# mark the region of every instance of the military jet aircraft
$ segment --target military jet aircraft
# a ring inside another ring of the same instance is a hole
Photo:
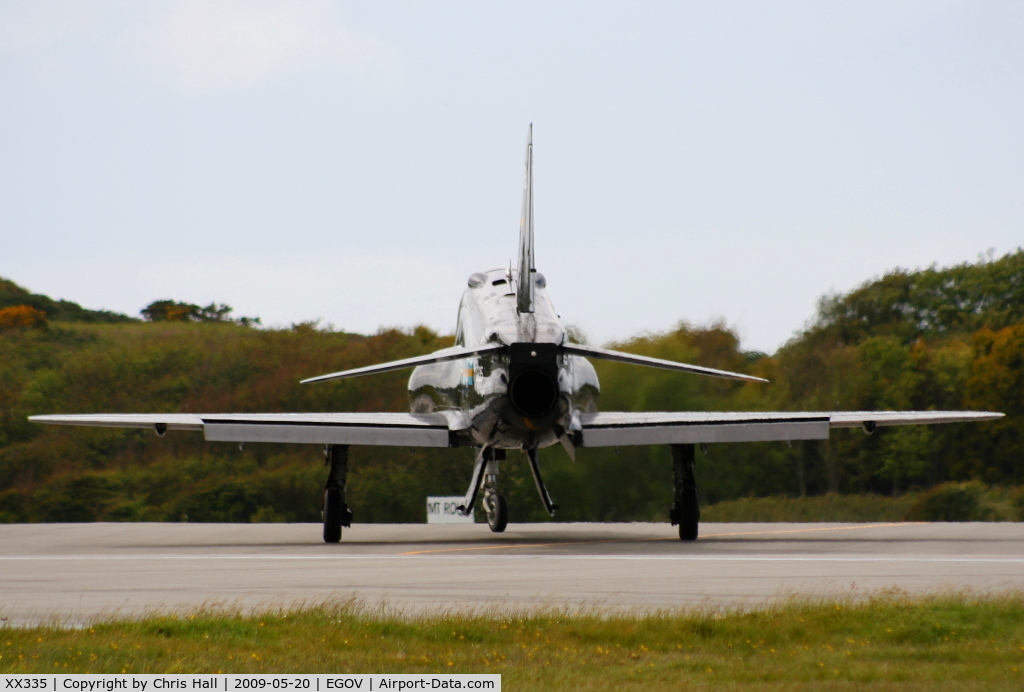
[[[532,124],[528,136],[517,267],[498,268],[470,275],[459,308],[455,345],[428,355],[322,375],[301,381],[312,383],[413,368],[409,383],[411,413],[127,414],[42,415],[29,418],[37,423],[153,429],[160,437],[170,430],[202,431],[209,441],[301,443],[323,445],[329,466],[323,505],[323,538],[328,543],[338,542],[353,518],[347,502],[348,449],[353,445],[475,448],[475,463],[460,511],[469,515],[481,491],[490,530],[502,532],[508,523],[507,504],[499,489],[499,469],[508,449],[524,451],[541,499],[551,517],[557,510],[543,482],[538,462],[538,449],[560,443],[573,459],[577,448],[662,444],[670,446],[674,481],[674,501],[669,514],[682,540],[696,540],[700,513],[694,470],[695,446],[723,442],[778,441],[828,439],[830,428],[861,427],[869,433],[881,426],[992,420],[1002,413],[962,411],[673,412],[598,412],[599,381],[589,358],[742,381],[766,382],[758,377],[572,343],[549,298],[545,278],[535,267],[532,174]]]

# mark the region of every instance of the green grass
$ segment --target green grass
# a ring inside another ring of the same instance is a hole
[[[709,522],[858,522],[903,521],[911,507],[917,502],[920,493],[910,493],[894,497],[869,494],[859,495],[842,495],[831,493],[822,496],[804,497],[753,497],[721,502],[701,508],[701,520]]]
[[[700,520],[710,522],[849,522],[912,521],[1024,521],[1024,487],[989,487],[976,483],[946,483],[924,491],[914,491],[898,496],[885,496],[872,494],[852,495],[828,494],[810,497],[754,497],[725,501],[702,507]]]
[[[1024,685],[1024,594],[977,596],[963,594],[912,598],[900,593],[882,594],[861,602],[786,602],[758,611],[691,611],[629,616],[581,612],[452,614],[418,617],[386,612],[371,612],[352,604],[318,606],[295,612],[233,613],[204,612],[101,622],[80,630],[49,626],[0,629],[0,673],[341,672],[362,673],[501,672],[506,689],[642,690],[691,688],[798,689],[1021,689]]]

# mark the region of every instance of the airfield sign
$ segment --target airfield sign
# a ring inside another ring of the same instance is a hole
[[[465,517],[457,508],[464,503],[464,499],[461,495],[453,497],[427,497],[426,503],[428,524],[473,524],[475,519],[472,513]]]

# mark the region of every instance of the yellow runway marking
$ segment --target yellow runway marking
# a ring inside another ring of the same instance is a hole
[[[404,552],[399,555],[412,555],[489,550],[504,550],[522,548],[551,547],[577,545],[587,545],[628,542],[645,542],[671,540],[679,540],[673,536],[637,539],[615,539],[551,543],[524,543],[467,547],[463,548],[449,548]],[[922,522],[895,522],[893,523],[856,525],[852,526],[824,527],[770,531],[756,531],[713,534],[705,537],[710,538],[756,535],[767,535],[864,529],[906,526]]]

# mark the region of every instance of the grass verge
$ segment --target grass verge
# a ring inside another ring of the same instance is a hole
[[[393,613],[368,611],[354,604],[330,604],[289,612],[237,613],[199,612],[100,622],[81,630],[44,626],[0,629],[0,673],[342,672],[363,673],[442,672],[500,672],[507,690],[644,690],[670,688],[819,689],[1022,689],[1024,678],[1024,594],[977,596],[960,594],[914,598],[898,593],[883,593],[860,602],[785,602],[757,611],[688,611],[639,616],[603,615],[589,612],[497,613],[411,617]]]
[[[720,502],[702,507],[701,514],[702,521],[713,522],[866,522],[891,521],[1024,521],[1024,487],[989,487],[977,482],[941,484],[925,491],[917,490],[897,496],[884,496],[872,494],[846,495],[831,493],[825,495],[799,498],[774,496],[744,498]]]
[[[843,495],[831,493],[825,495],[799,498],[783,497],[752,497],[720,502],[701,508],[701,520],[708,522],[858,522],[903,521],[911,507],[918,501],[919,493],[910,493],[893,497],[868,494],[858,495]]]

